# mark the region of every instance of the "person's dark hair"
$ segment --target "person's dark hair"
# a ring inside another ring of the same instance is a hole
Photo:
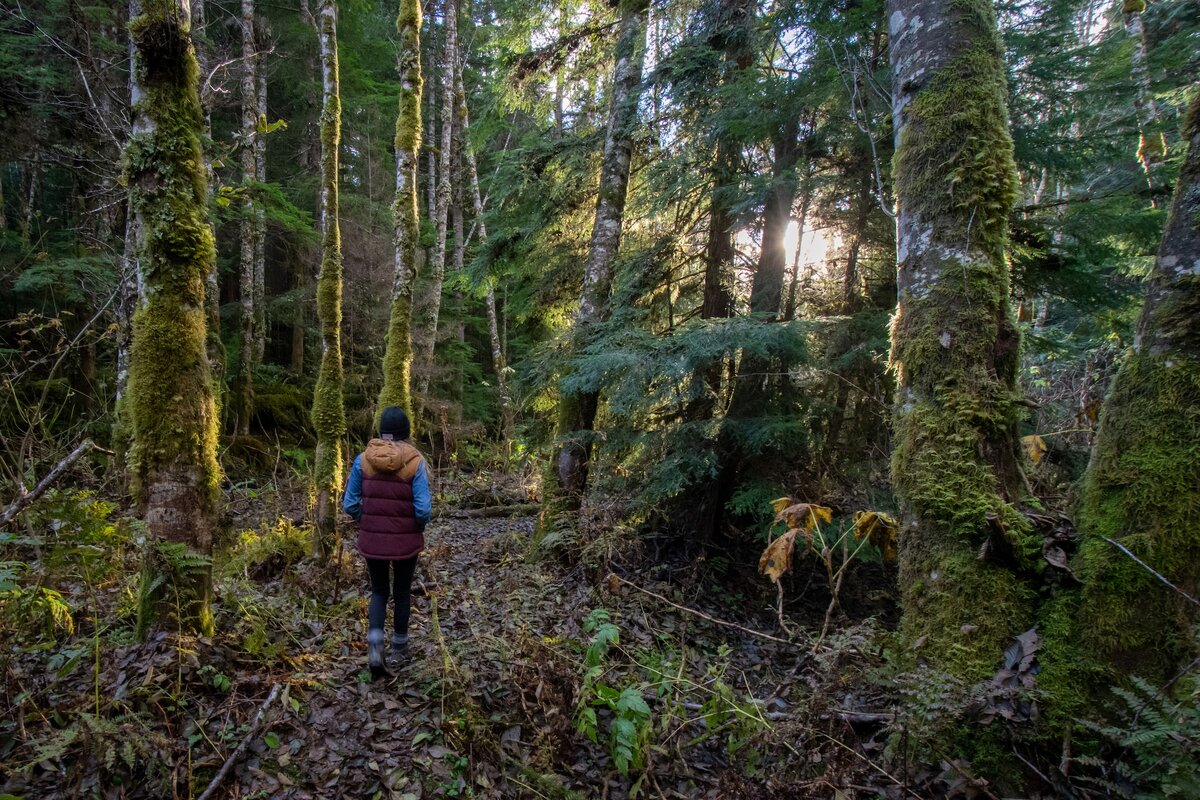
[[[388,406],[382,413],[380,421],[380,434],[382,438],[397,440],[407,440],[410,435],[410,422],[408,416],[402,408],[397,406]]]

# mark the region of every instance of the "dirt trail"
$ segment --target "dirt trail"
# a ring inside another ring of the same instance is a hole
[[[468,779],[476,779],[476,791],[487,788],[491,781],[479,783],[460,754],[445,744],[446,707],[443,701],[444,651],[432,618],[435,600],[441,642],[459,642],[469,637],[482,599],[502,581],[495,573],[479,570],[478,555],[497,536],[520,536],[532,530],[532,518],[508,520],[449,520],[433,523],[427,531],[427,546],[414,588],[410,659],[399,667],[389,660],[391,678],[373,683],[365,681],[365,645],[332,657],[303,673],[302,690],[289,692],[292,698],[301,697],[298,714],[292,705],[269,726],[280,745],[274,749],[259,741],[238,771],[242,795],[280,798],[355,797],[406,798],[464,791]],[[357,555],[347,551],[343,557],[361,574]],[[483,574],[488,591],[484,593],[476,576]]]

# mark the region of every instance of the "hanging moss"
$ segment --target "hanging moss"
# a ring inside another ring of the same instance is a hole
[[[181,543],[205,556],[211,551],[219,473],[217,461],[217,416],[207,351],[205,279],[216,256],[206,205],[206,181],[199,134],[203,124],[198,92],[198,69],[188,33],[188,22],[171,0],[144,0],[140,15],[129,23],[135,50],[135,80],[141,92],[135,111],[135,128],[124,154],[124,178],[129,188],[131,207],[139,222],[138,264],[144,295],[133,317],[128,393],[122,402],[132,430],[131,462],[135,492],[141,498],[150,532],[156,539]],[[177,620],[181,627],[211,633],[210,578],[207,570],[188,571],[176,593],[191,598]],[[163,596],[176,576],[163,574],[152,600]],[[148,605],[140,626],[145,631],[152,618]]]

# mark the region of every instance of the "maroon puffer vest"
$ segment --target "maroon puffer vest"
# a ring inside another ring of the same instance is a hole
[[[362,458],[361,514],[357,541],[359,550],[363,557],[386,560],[398,560],[413,557],[423,549],[424,541],[421,523],[416,519],[413,501],[413,479],[422,459],[414,447],[404,442],[372,440]]]

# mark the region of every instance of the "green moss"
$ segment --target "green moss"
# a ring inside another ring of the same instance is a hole
[[[1124,0],[1122,8],[1122,14],[1143,13],[1146,11],[1146,4],[1145,0]]]
[[[952,674],[969,681],[982,679],[994,673],[1000,661],[1000,655],[1015,634],[1030,627],[1032,593],[1012,571],[978,557],[978,548],[966,545],[950,533],[932,528],[909,528],[900,542],[906,554],[901,564],[902,601],[905,611],[901,628],[907,640],[921,643],[918,655]]]
[[[1080,644],[1079,610],[1082,599],[1079,590],[1063,590],[1039,609],[1038,627],[1042,637],[1042,645],[1037,658],[1043,669],[1037,677],[1037,686],[1042,694],[1039,704],[1042,714],[1042,734],[1049,740],[1060,740],[1063,733],[1076,727],[1076,721],[1092,712],[1097,698],[1097,690],[1112,684],[1107,672]]]
[[[1200,361],[1194,358],[1131,353],[1121,367],[1104,409],[1078,521],[1084,536],[1077,559],[1076,572],[1085,585],[1080,612],[1081,646],[1101,660],[1126,673],[1136,673],[1151,679],[1166,676],[1184,659],[1194,657],[1200,645],[1194,638],[1195,608],[1103,537],[1118,541],[1161,574],[1194,596],[1200,583],[1200,441]]]
[[[383,409],[389,406],[398,406],[406,410],[410,420],[414,419],[411,397],[411,372],[412,356],[411,333],[411,297],[407,295],[398,295],[393,301],[387,339],[387,345],[383,363],[384,385],[380,395],[375,420],[377,425]]]
[[[906,206],[921,219],[952,222],[952,228],[935,232],[940,237],[967,241],[982,248],[996,262],[1002,261],[1007,240],[1008,216],[1019,189],[1008,122],[1006,73],[992,3],[988,0],[956,0],[952,4],[960,14],[960,26],[970,33],[973,44],[934,75],[905,109],[906,126],[893,163],[898,194],[905,198]],[[955,213],[946,214],[948,204]]]

